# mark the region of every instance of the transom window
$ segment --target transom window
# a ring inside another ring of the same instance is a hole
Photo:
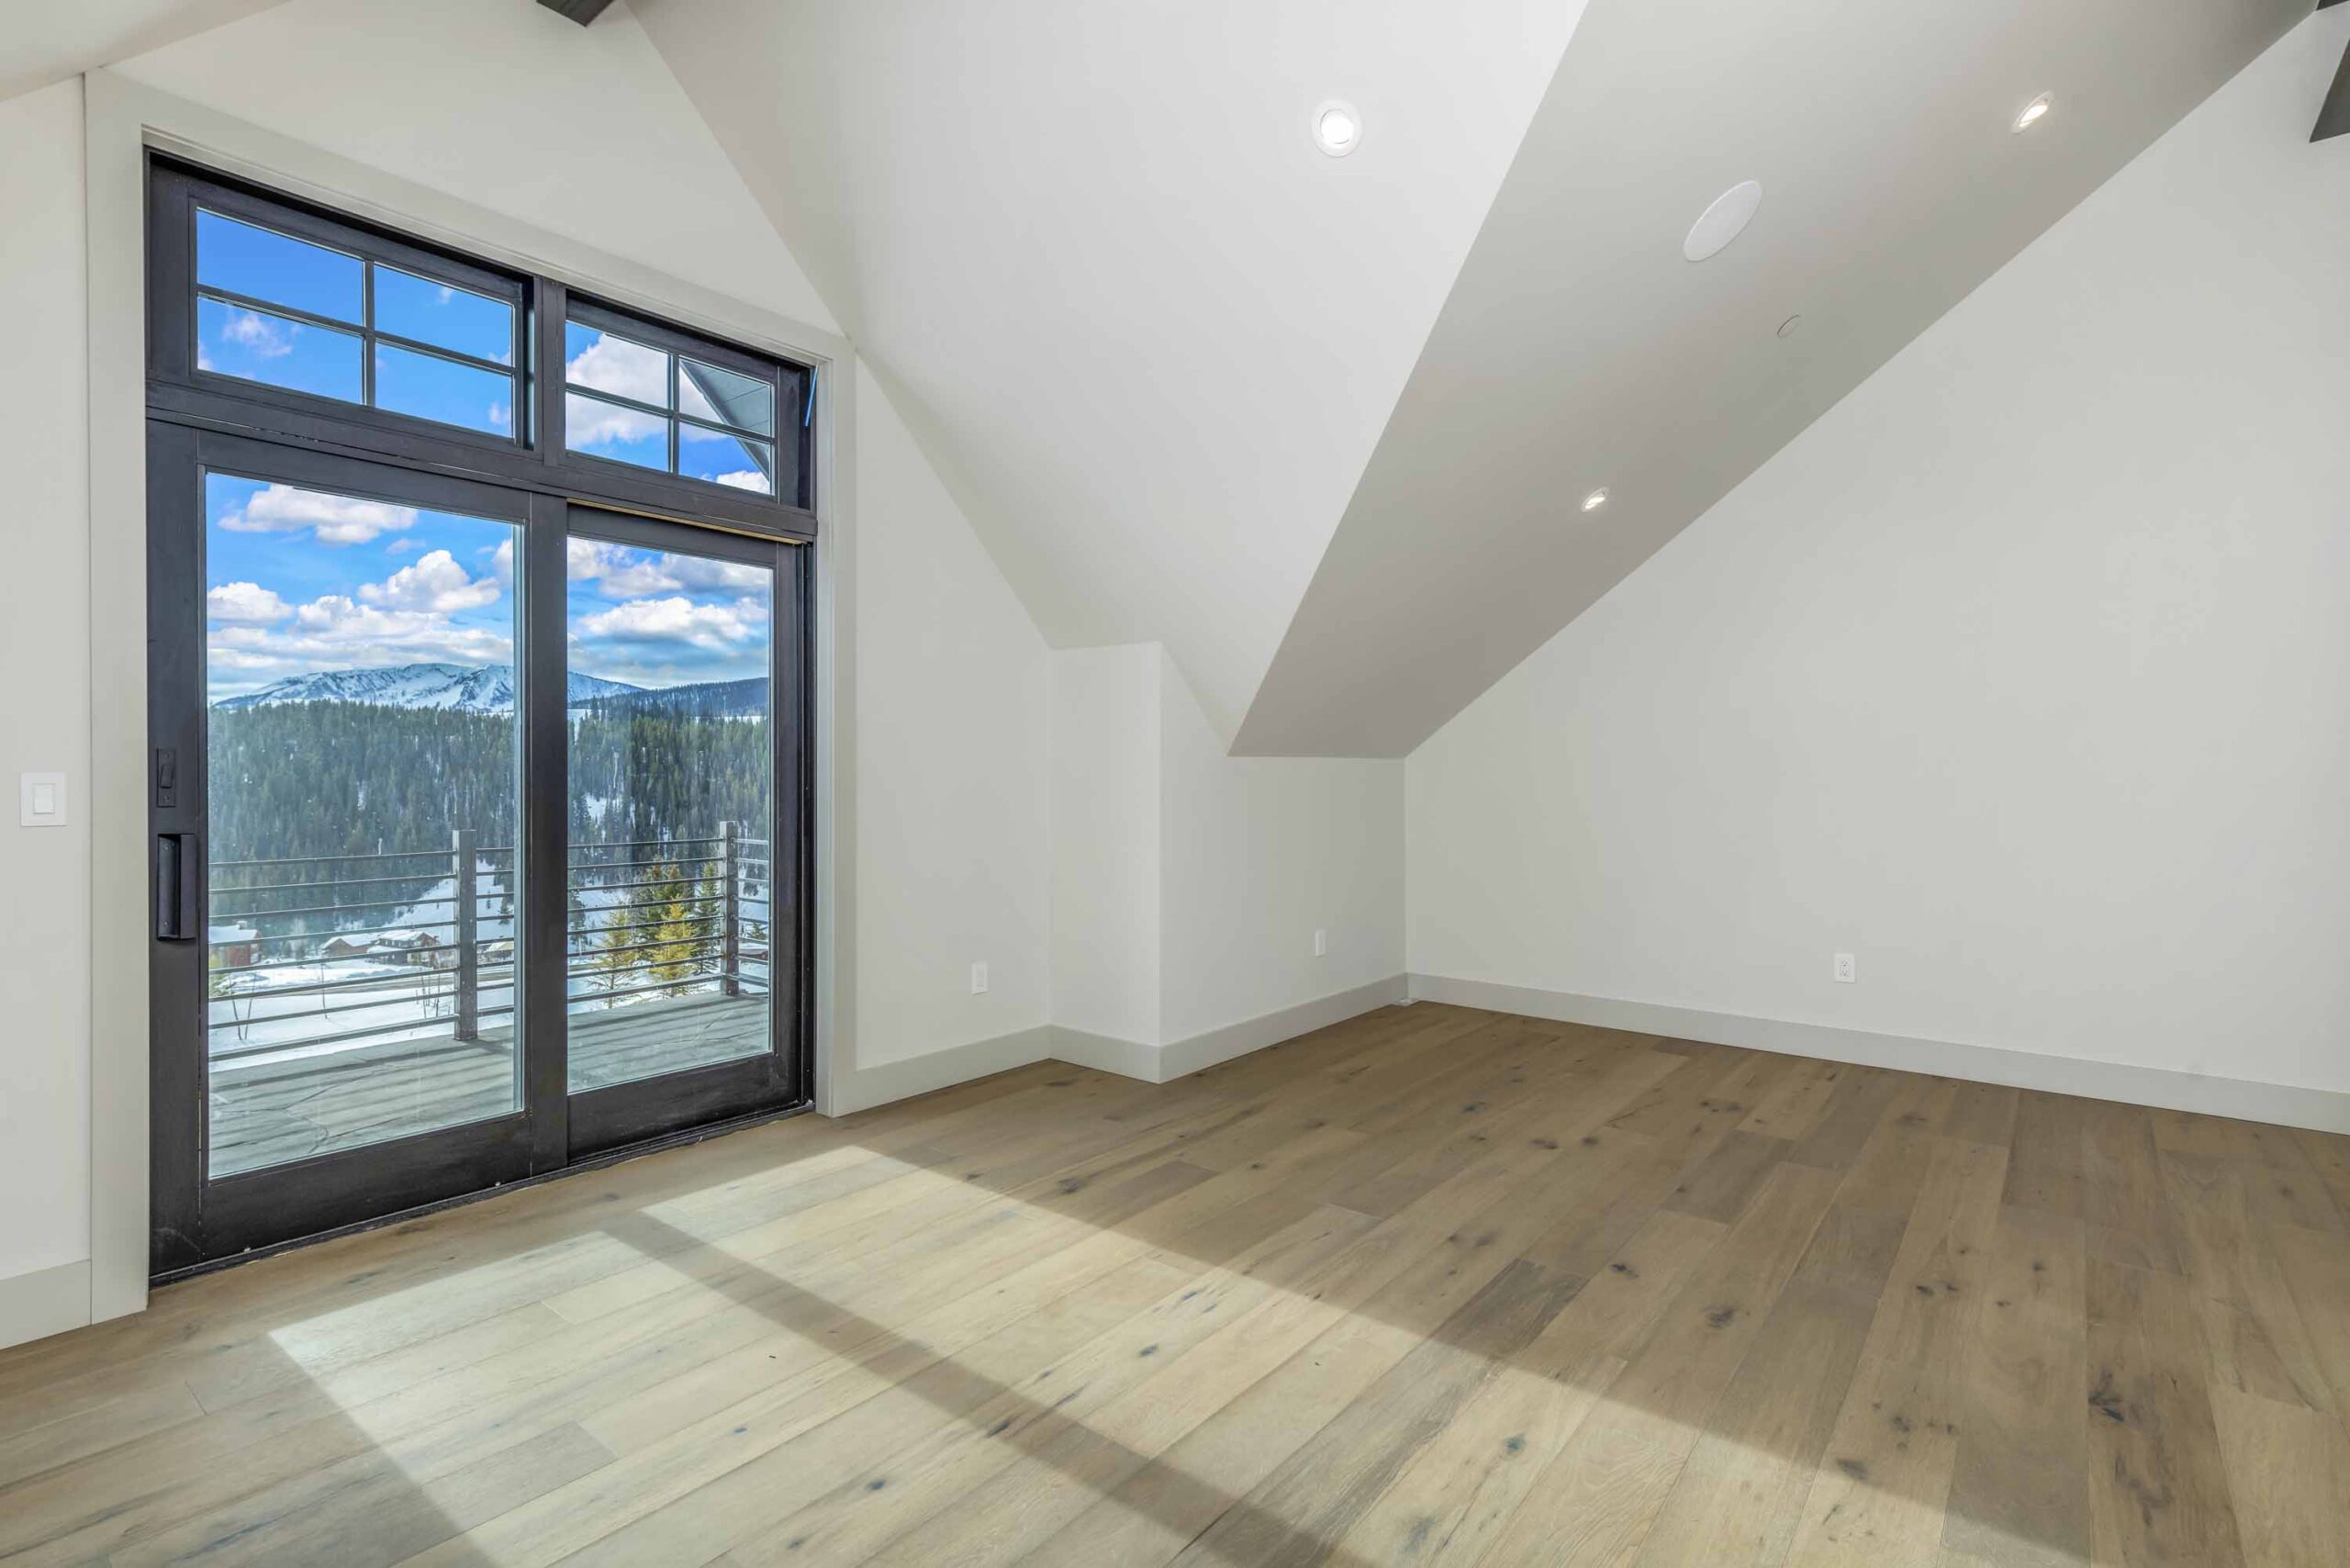
[[[575,306],[565,341],[565,433],[569,450],[589,456],[764,495],[776,494],[778,377],[772,368],[749,365],[733,368],[709,362],[712,358],[639,341],[651,333],[605,311]]]
[[[196,215],[196,369],[512,439],[516,431],[516,375],[520,314],[514,303],[199,207]]]
[[[461,446],[466,471],[477,478],[634,512],[802,540],[814,536],[814,369],[577,294],[563,280],[493,263],[157,157],[150,157],[150,402],[171,416],[265,439],[288,439],[413,465]]]

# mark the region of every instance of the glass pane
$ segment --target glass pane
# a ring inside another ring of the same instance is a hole
[[[666,470],[669,467],[668,439],[669,420],[573,392],[565,397],[565,440],[570,450],[646,467]]]
[[[354,402],[362,399],[362,341],[358,336],[212,299],[200,297],[197,303],[197,369],[249,379],[305,393]]]
[[[764,434],[773,434],[774,391],[770,383],[683,357],[679,363],[678,393],[680,409],[687,414]]]
[[[517,622],[509,524],[214,473],[205,479],[209,833],[207,1040],[209,1173],[215,1178],[506,1114],[520,1107],[514,975],[519,757],[511,660]]]
[[[571,697],[569,834],[569,1084],[576,1092],[763,1053],[772,1049],[769,969],[774,917],[769,672],[775,585],[771,569],[574,538],[567,612]]]
[[[683,476],[767,495],[773,494],[773,449],[769,443],[739,437],[681,421],[679,427],[678,469]]]
[[[602,391],[662,409],[670,408],[668,353],[573,321],[566,324],[565,356],[567,380],[574,385]]]
[[[379,264],[375,268],[375,329],[501,364],[512,364],[514,308],[505,302]]]
[[[358,258],[201,209],[197,212],[197,282],[201,286],[278,304],[304,312],[355,324],[363,323],[364,265]]]
[[[504,436],[512,436],[514,386],[511,376],[377,342],[375,401],[383,409]]]

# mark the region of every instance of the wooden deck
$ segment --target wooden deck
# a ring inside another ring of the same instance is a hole
[[[1379,1012],[1162,1086],[1047,1062],[837,1121],[805,1115],[166,1287],[145,1314],[0,1353],[0,1561],[35,1564],[561,1568],[2316,1568],[2350,1562],[2350,1138],[1425,1004]]]
[[[248,1065],[232,1062],[217,1065],[212,1075],[211,1173],[218,1177],[509,1113],[517,1107],[516,1057],[510,1027],[485,1029],[479,1042],[397,1041],[311,1059]],[[569,1033],[574,1091],[593,1089],[755,1054],[768,1046],[768,1002],[765,995],[728,998],[712,994],[641,1001],[607,1010],[593,1006],[570,1015]]]

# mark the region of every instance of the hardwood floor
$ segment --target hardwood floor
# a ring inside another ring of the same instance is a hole
[[[1973,1568],[2051,1564],[2313,1565],[2350,1562],[2350,1139],[1423,1004],[1385,1010],[1163,1087],[1047,1063],[838,1122],[802,1117],[165,1289],[144,1316],[0,1353],[0,1562],[28,1564],[850,1564],[1147,1568],[1164,1564],[1852,1564]]]

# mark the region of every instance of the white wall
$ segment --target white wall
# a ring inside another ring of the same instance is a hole
[[[1398,975],[1404,971],[1403,763],[1399,760],[1230,757],[1184,678],[1163,652],[1158,659],[1161,884],[1160,1041],[1178,1041]],[[1327,932],[1327,954],[1313,952],[1315,930]]]
[[[1401,762],[1229,757],[1189,684],[1161,644],[1144,643],[1053,654],[1053,1012],[1059,1050],[1098,1066],[1164,1079],[1315,1025],[1284,1014],[1400,977],[1404,968]],[[1162,1053],[1214,1034],[1212,1049]],[[1328,954],[1313,953],[1315,930],[1328,932]],[[1072,1042],[1069,1030],[1098,1038]]]
[[[0,706],[0,1281],[85,1260],[89,1246],[89,840],[84,799],[89,753],[87,466],[82,89],[78,77],[0,104],[0,319],[9,322],[6,375],[0,375],[0,474],[7,475],[7,501],[0,523],[8,542],[9,568],[0,575],[0,672],[8,694]],[[67,772],[71,826],[38,829],[17,827],[17,775],[27,770]]]
[[[1044,1025],[1050,1013],[1051,837],[1048,829],[1051,657],[1036,628],[921,454],[883,389],[860,365],[857,383],[856,669],[856,1058],[859,1067],[885,1064]],[[975,960],[990,965],[989,992],[971,995],[968,970]]]
[[[1158,690],[1160,654],[1156,644],[1057,651],[1052,656],[1051,796],[1052,840],[1052,1017],[1058,1026],[1154,1046],[1159,1037],[1159,890]]]
[[[624,3],[613,6],[585,28],[532,0],[295,0],[116,66],[135,81],[827,330],[834,321]]]
[[[1408,761],[1409,952],[1414,972],[2287,1085],[2350,1090],[2350,140],[2311,146],[2308,131],[2350,32],[2346,8],[2302,24],[1611,593],[1423,745]],[[1858,955],[1858,984],[1830,981],[1836,950]]]

